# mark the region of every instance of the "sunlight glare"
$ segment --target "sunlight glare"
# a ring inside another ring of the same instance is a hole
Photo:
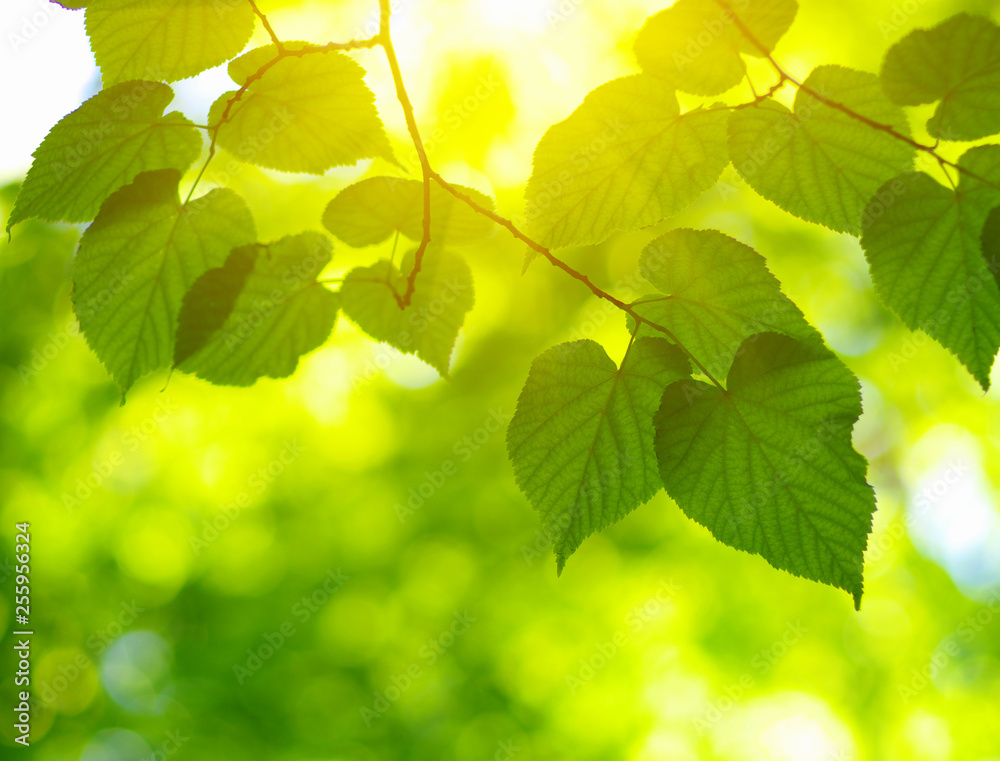
[[[479,4],[483,21],[490,27],[508,30],[513,30],[528,34],[536,35],[546,32],[549,28],[548,14],[552,11],[553,2],[538,2],[538,0],[505,0],[501,3],[494,0],[480,0]]]

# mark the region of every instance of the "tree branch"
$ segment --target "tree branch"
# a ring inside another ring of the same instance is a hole
[[[478,213],[487,217],[510,232],[513,236],[547,259],[552,265],[562,270],[575,279],[587,286],[594,295],[610,303],[632,317],[638,325],[645,324],[662,333],[688,356],[694,364],[716,387],[725,393],[725,388],[708,370],[679,340],[670,330],[645,318],[631,306],[595,285],[588,277],[557,257],[546,247],[534,240],[524,233],[512,222],[478,203],[470,196],[451,184],[435,171],[431,170],[431,177],[444,189]]]
[[[397,295],[400,307],[404,308],[410,304],[415,288],[416,279],[421,269],[426,250],[431,241],[431,183],[432,171],[416,120],[413,107],[406,90],[398,60],[391,38],[390,27],[391,5],[390,0],[379,0],[380,10],[380,22],[379,41],[385,53],[395,86],[397,98],[402,108],[407,127],[421,166],[423,182],[423,228],[421,241],[415,254],[413,267],[407,278],[406,292],[401,296]]]
[[[731,15],[734,23],[746,39],[761,52],[762,56],[769,62],[781,78],[782,82],[786,81],[825,105],[841,112],[875,130],[880,131],[911,146],[915,149],[933,157],[941,167],[950,167],[961,173],[1000,191],[1000,185],[945,158],[936,152],[937,145],[926,145],[900,132],[890,125],[871,119],[836,101],[831,100],[792,76],[774,57],[769,49],[761,43],[732,7],[727,0],[715,0],[717,4]]]
[[[248,1],[254,12],[257,15],[272,41],[279,51],[283,51],[283,44],[274,31],[267,17],[258,7],[255,0],[248,0]]]
[[[210,134],[210,142],[208,154],[185,201],[190,200],[205,172],[216,152],[219,131],[223,125],[229,121],[233,107],[240,101],[252,83],[261,79],[267,71],[282,60],[292,57],[303,57],[311,54],[374,48],[381,43],[380,37],[376,35],[366,39],[353,39],[343,43],[331,42],[321,45],[307,45],[294,50],[286,48],[279,42],[274,42],[279,52],[276,56],[263,64],[258,70],[251,74],[229,99],[217,123],[208,125],[207,129]],[[269,33],[273,34],[269,23],[266,23]],[[262,18],[266,18],[263,14],[257,11]]]

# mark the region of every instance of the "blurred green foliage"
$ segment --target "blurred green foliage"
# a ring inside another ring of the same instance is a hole
[[[668,224],[568,253],[568,259],[609,289],[634,276],[641,247],[675,225],[718,228],[761,251],[788,293],[864,382],[865,412],[854,436],[879,499],[860,614],[841,592],[774,571],[762,559],[723,547],[661,494],[618,525],[584,543],[558,580],[550,548],[513,480],[502,431],[533,357],[561,339],[596,338],[617,361],[628,338],[621,318],[541,260],[521,275],[522,248],[500,233],[466,250],[478,291],[446,382],[417,360],[366,340],[349,321],[286,382],[262,381],[246,390],[216,388],[181,374],[147,377],[119,408],[117,389],[79,336],[69,306],[68,271],[80,229],[26,222],[0,248],[0,560],[2,652],[11,654],[13,523],[31,521],[34,696],[31,750],[12,745],[9,715],[0,726],[2,758],[96,761],[259,759],[283,761],[702,759],[798,761],[1000,759],[1000,408],[942,348],[906,330],[876,301],[857,241],[793,219],[756,196],[728,169],[722,186]],[[441,0],[400,12],[401,55],[423,124],[443,126],[435,160],[454,179],[495,193],[502,213],[518,214],[534,141],[599,82],[632,70],[629,41],[654,3],[549,3],[539,15],[526,5]],[[910,29],[959,11],[996,12],[990,2],[803,2],[798,19],[776,54],[799,75],[827,61],[876,71],[883,49]],[[323,207],[341,186],[380,167],[367,165],[308,182],[246,168],[228,179],[253,207],[262,240],[318,226]],[[372,10],[364,3],[335,3],[330,11],[278,2],[271,21],[303,39],[344,38],[363,28]],[[449,131],[449,111],[495,75],[497,86],[473,119]],[[389,252],[379,249],[335,251],[330,277]],[[13,705],[13,658],[0,658],[0,706]],[[406,146],[401,121],[379,95],[396,146]],[[0,194],[4,218],[11,210],[15,187]]]

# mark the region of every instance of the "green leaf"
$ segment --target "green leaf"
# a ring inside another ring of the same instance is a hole
[[[858,380],[830,351],[816,342],[802,342],[775,334],[766,334],[748,343],[737,355],[724,390],[690,379],[667,387],[655,419],[655,449],[664,486],[685,514],[710,530],[719,541],[744,551],[760,554],[776,568],[847,590],[859,607],[863,586],[863,556],[875,506],[873,491],[866,481],[866,460],[851,447],[852,428],[862,411]]]
[[[871,203],[865,215],[872,220],[861,239],[878,295],[912,330],[922,330],[956,355],[985,389],[989,389],[991,368],[1000,343],[1000,289],[983,251],[981,241],[988,215],[1000,202],[1000,146],[981,146],[967,151],[957,163],[975,177],[962,173],[956,190],[945,187],[923,172],[903,175],[886,184]]]
[[[374,95],[364,82],[364,69],[346,54],[323,50],[302,42],[286,42],[285,47],[294,54],[279,59],[274,45],[254,49],[229,64],[230,77],[241,87],[250,82],[242,96],[233,102],[226,120],[218,130],[218,144],[248,163],[284,171],[320,174],[333,167],[353,164],[361,159],[381,157],[394,161],[388,138],[375,106]],[[230,100],[237,96],[238,91],[229,91],[220,97],[210,109],[209,124],[213,126],[220,122]]]
[[[995,280],[1000,288],[1000,205],[990,211],[984,223],[981,239],[981,250],[989,268],[993,275]]]
[[[678,0],[668,8],[648,18],[638,35],[635,44],[635,54],[644,71],[665,80],[671,87],[693,94],[707,96],[719,94],[737,85],[745,77],[746,70],[741,54],[760,57],[766,54],[741,29],[741,23],[769,53],[792,24],[798,8],[796,0],[734,0],[728,3],[720,3],[715,0]]]
[[[22,186],[6,228],[33,216],[48,221],[82,222],[92,220],[107,197],[145,171],[173,168],[183,172],[195,161],[201,151],[202,139],[194,125],[177,111],[162,115],[174,96],[170,86],[154,82],[131,82],[104,89],[56,124],[33,154],[34,160]]]
[[[388,261],[380,261],[371,266],[355,268],[346,276],[341,291],[344,313],[372,338],[389,344],[404,353],[413,354],[436,369],[443,377],[448,374],[451,353],[467,312],[471,311],[475,300],[472,276],[465,259],[453,253],[433,247],[426,250],[410,304],[404,309],[400,308],[400,298],[406,293],[407,279]],[[402,262],[402,271],[408,273],[412,270],[415,258],[411,252]]]
[[[957,15],[930,29],[916,29],[888,50],[882,67],[881,78],[886,93],[896,104],[913,106],[941,101],[927,125],[927,130],[932,136],[944,140],[973,140],[1000,132],[1000,28],[989,18],[962,13]]]
[[[221,64],[239,54],[249,41],[255,27],[255,15],[249,2],[237,0],[87,0],[86,28],[105,86],[136,79],[171,81],[184,79]]]
[[[779,282],[769,271],[763,258],[751,248],[717,231],[677,229],[651,242],[640,256],[640,271],[646,279],[664,295],[645,297],[631,305],[641,316],[669,330],[692,355],[716,378],[725,378],[738,351],[748,337],[767,332],[774,332],[806,340],[819,340],[819,335],[807,322],[797,307],[781,292]],[[663,337],[663,333],[643,324],[638,334]]]
[[[423,185],[421,181],[387,177],[373,177],[350,186],[339,193],[328,205],[323,216],[323,224],[332,233],[349,246],[362,247],[381,243],[397,232],[413,240],[421,240],[423,232]],[[492,232],[493,224],[489,219],[479,214],[436,183],[431,183],[431,239],[436,245],[465,243],[487,236]],[[491,198],[470,188],[455,186],[483,206],[493,210],[494,206]]]
[[[658,79],[644,75],[635,75],[610,81],[592,91],[567,119],[551,127],[538,144],[526,193],[529,234],[549,247],[600,243],[616,230],[633,231],[656,223],[682,210],[715,184],[728,162],[726,143],[727,111],[697,110],[681,114],[675,93]]]
[[[813,71],[797,94],[794,113],[771,99],[733,112],[729,122],[729,151],[739,175],[757,192],[792,214],[840,232],[860,235],[864,208],[883,182],[912,168],[915,148],[885,132],[876,130],[809,94],[805,87],[874,121],[892,126],[899,134],[910,134],[904,111],[887,100],[875,75],[838,66],[822,66]]]
[[[136,380],[150,372],[171,365],[177,320],[186,292],[202,273],[223,263],[232,248],[254,240],[254,220],[244,201],[229,189],[217,189],[182,206],[178,194],[179,171],[170,169],[140,174],[133,183],[119,190],[105,202],[93,224],[84,233],[73,266],[74,306],[86,340],[117,381],[124,394]]]
[[[316,278],[331,259],[331,244],[325,236],[311,231],[282,238],[274,243],[243,246],[232,251],[221,268],[209,270],[194,285],[184,300],[180,315],[174,362],[177,368],[218,385],[249,386],[262,377],[285,378],[294,372],[301,356],[321,346],[333,330],[340,302],[339,296],[317,282]]]
[[[596,341],[584,340],[557,345],[535,359],[507,432],[507,444],[517,483],[541,518],[544,531],[553,544],[559,571],[586,537],[618,521],[652,497],[661,487],[653,445],[653,416],[666,386],[690,374],[690,366],[681,351],[660,338],[638,338],[632,343],[619,369]]]

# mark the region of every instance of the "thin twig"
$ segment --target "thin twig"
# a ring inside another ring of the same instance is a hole
[[[416,120],[413,107],[406,90],[398,60],[391,37],[390,28],[391,6],[390,0],[379,0],[380,16],[379,42],[384,50],[394,83],[397,97],[403,111],[405,122],[420,163],[423,177],[423,224],[422,237],[414,257],[414,265],[407,278],[407,287],[402,297],[397,296],[401,308],[407,307],[411,302],[415,288],[416,279],[421,271],[424,255],[431,241],[431,181],[432,171]]]
[[[227,101],[219,120],[207,127],[211,137],[208,154],[190,190],[186,200],[190,200],[198,184],[216,153],[219,132],[222,126],[231,119],[233,107],[242,99],[251,84],[261,79],[267,71],[283,59],[294,57],[302,57],[312,54],[375,48],[380,44],[380,37],[376,35],[369,38],[353,39],[343,43],[331,42],[320,45],[308,44],[296,49],[289,49],[279,45],[279,53],[252,73]]]
[[[257,6],[255,0],[248,0],[248,1],[254,12],[262,22],[262,24],[279,52],[284,50],[283,44],[272,28],[266,16]]]
[[[911,146],[915,149],[933,156],[942,167],[951,167],[960,173],[996,189],[1000,190],[1000,184],[991,181],[966,168],[939,155],[936,150],[937,142],[933,145],[924,144],[898,131],[891,125],[882,123],[863,115],[843,104],[828,98],[791,75],[774,57],[769,49],[754,35],[727,0],[716,0],[717,4],[731,15],[733,22],[748,41],[761,52],[762,56],[768,61],[783,80],[791,83],[797,88],[827,106],[841,112],[873,129],[884,133]]]
[[[669,329],[651,321],[640,314],[631,306],[595,285],[588,277],[557,257],[546,247],[531,238],[520,230],[514,223],[482,205],[450,183],[435,171],[431,170],[431,176],[442,188],[480,214],[486,217],[507,230],[516,238],[544,257],[554,266],[562,270],[575,279],[587,286],[594,295],[612,304],[630,316],[639,324],[645,324],[662,333],[682,350],[711,382],[724,392],[724,387],[693,354],[679,340]]]

